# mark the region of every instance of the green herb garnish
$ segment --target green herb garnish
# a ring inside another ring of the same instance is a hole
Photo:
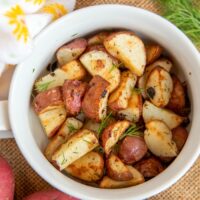
[[[122,140],[124,137],[129,136],[143,136],[143,134],[140,130],[144,127],[142,126],[138,126],[135,124],[131,125],[120,137],[119,140]]]
[[[33,68],[32,71],[33,74],[35,72],[35,68]]]
[[[68,123],[67,126],[69,130],[70,133],[73,132],[77,131],[78,129],[74,127],[75,126],[71,123]]]
[[[109,120],[112,116],[112,112],[110,112],[102,121],[98,129],[97,134],[98,132],[98,137],[100,137],[100,135],[105,128],[107,127]]]
[[[133,90],[132,91],[137,93],[140,94],[143,92],[144,92],[144,88],[133,88]]]
[[[67,160],[65,157],[64,153],[62,153],[63,157],[63,159],[61,163],[62,166]]]
[[[77,33],[74,34],[70,37],[73,37],[79,34]]]
[[[104,152],[104,150],[102,146],[99,146],[95,148],[95,152],[96,151],[103,154]]]
[[[124,64],[122,63],[121,63],[117,65],[113,63],[112,62],[112,66],[110,70],[109,71],[110,74],[115,68],[118,68]]]
[[[93,143],[87,140],[84,139],[82,140],[89,144],[93,144]]]
[[[179,28],[193,41],[196,46],[200,49],[200,8],[196,6],[198,5],[196,4],[200,5],[200,1],[190,0],[158,0],[163,8],[164,13],[164,17],[165,17]]]
[[[35,89],[37,92],[41,92],[46,91],[51,83],[55,81],[56,80],[51,80],[53,81],[49,81],[44,83],[36,83],[35,88]]]

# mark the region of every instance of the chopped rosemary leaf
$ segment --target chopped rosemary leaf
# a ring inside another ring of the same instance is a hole
[[[74,127],[74,125],[70,123],[68,123],[67,126],[69,130],[70,133],[73,132],[77,131],[78,129]]]
[[[102,121],[99,127],[97,133],[99,138],[100,136],[100,135],[104,129],[105,129],[108,124],[109,120],[112,116],[112,112],[110,112]]]
[[[133,90],[132,91],[137,93],[140,94],[143,92],[144,92],[144,88],[133,88]]]
[[[99,146],[95,148],[95,152],[96,151],[103,154],[104,152],[104,150],[102,146]]]
[[[76,33],[71,36],[72,37],[77,36],[79,34],[77,33]]]
[[[91,144],[93,143],[87,140],[83,139],[83,141],[89,144]]]
[[[33,74],[35,72],[35,68],[33,68],[32,71]]]
[[[46,91],[51,83],[55,81],[56,80],[51,80],[53,81],[49,81],[44,83],[37,83],[35,87],[35,89],[37,92],[41,92]]]
[[[63,157],[63,159],[61,163],[62,166],[67,160],[65,157],[64,153],[62,153]]]
[[[113,63],[111,68],[109,72],[110,74],[115,68],[119,68],[122,64],[123,66],[123,63],[121,63],[117,65]]]
[[[124,137],[129,136],[143,136],[143,134],[140,130],[144,127],[142,126],[136,126],[136,124],[131,125],[120,137],[119,140],[122,140]]]

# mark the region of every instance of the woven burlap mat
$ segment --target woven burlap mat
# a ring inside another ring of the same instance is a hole
[[[19,150],[14,140],[15,139],[5,139],[0,141],[0,154],[4,156],[9,162],[13,168],[15,175],[16,184],[15,197],[16,200],[21,200],[25,196],[35,191],[46,189],[52,187],[47,183],[34,172],[25,160]],[[149,199],[152,200],[200,200],[200,157],[193,166],[185,176],[180,179],[177,183],[167,190]],[[156,1],[146,0],[77,0],[77,9],[88,6],[97,4],[116,3],[130,5],[147,9],[156,13],[160,14],[161,12],[159,5],[154,2]]]

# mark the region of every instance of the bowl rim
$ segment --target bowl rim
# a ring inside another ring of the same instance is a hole
[[[65,16],[54,22],[44,30],[37,36],[35,40],[35,45],[52,29],[57,26],[61,22],[66,21],[70,18],[90,10],[101,9],[107,8],[112,9],[121,9],[128,10],[132,12],[136,12],[145,13],[152,17],[156,18],[173,30],[181,37],[182,37],[185,42],[193,53],[197,58],[200,65],[199,53],[191,42],[178,28],[165,19],[158,15],[149,11],[131,6],[112,4],[106,4],[104,5],[97,5],[84,8],[75,11]],[[98,199],[99,197],[95,198],[89,197],[82,194],[73,192],[74,191],[67,190],[62,187],[55,184],[51,177],[48,177],[43,174],[42,168],[37,166],[33,158],[26,151],[23,146],[22,140],[20,138],[20,134],[18,134],[17,126],[15,122],[15,118],[13,114],[13,109],[15,105],[14,102],[15,90],[19,72],[21,67],[25,61],[18,65],[13,77],[10,88],[9,99],[9,113],[11,125],[15,139],[19,148],[23,155],[34,170],[45,180],[53,186],[59,189],[64,192],[82,199]],[[186,163],[184,167],[169,180],[165,183],[160,184],[160,187],[154,188],[149,191],[145,193],[145,198],[149,197],[162,191],[166,189],[173,184],[184,175],[196,160],[200,152],[200,142],[199,145],[195,152],[195,154],[188,158]],[[137,199],[144,198],[144,194],[138,194]],[[129,196],[123,199],[132,199],[134,198]],[[127,188],[117,189],[118,190],[126,190]],[[106,191],[106,189],[97,189],[102,191]],[[105,197],[101,199],[106,199]],[[133,186],[136,187],[138,186]]]

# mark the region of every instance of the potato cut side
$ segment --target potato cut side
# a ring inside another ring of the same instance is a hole
[[[116,111],[124,109],[128,107],[128,102],[131,96],[132,92],[137,80],[137,78],[134,74],[129,71],[125,71],[121,73],[121,79],[119,87],[110,95],[108,102],[108,104],[111,109]]]
[[[140,76],[143,74],[146,63],[146,54],[145,47],[141,39],[134,34],[134,33],[126,31],[121,31],[123,32],[117,32],[109,35],[104,41],[104,45],[106,49],[110,54],[118,59],[122,62],[123,62],[125,66],[138,76]]]
[[[143,118],[145,122],[146,123],[147,123],[153,120],[160,120],[162,121],[171,129],[175,128],[181,124],[185,118],[178,115],[171,111],[164,108],[161,108],[157,107],[148,101],[144,101],[146,102],[143,105]]]
[[[63,123],[65,120],[67,115],[66,110],[63,104],[58,106],[50,106],[46,108],[38,115],[41,123],[47,136],[49,138],[53,136]]]
[[[146,51],[147,60],[147,64],[150,64],[157,60],[161,55],[162,51],[163,53],[163,48],[159,45],[154,43],[150,43],[145,45]]]
[[[87,120],[84,124],[84,128],[87,129],[88,129],[97,133],[100,127],[100,123],[95,122],[91,120]]]
[[[105,128],[102,134],[102,145],[105,151],[106,155],[109,155],[113,146],[117,143],[120,137],[129,126],[130,124],[130,122],[123,120],[125,121],[119,121],[110,125]]]
[[[99,180],[103,176],[104,166],[104,160],[101,154],[100,154],[96,152],[90,152],[88,153],[74,162],[66,168],[65,169],[66,172],[71,175],[82,180],[90,182],[94,182]]]
[[[136,90],[135,92],[133,88],[132,94],[128,102],[128,107],[125,109],[118,111],[118,113],[117,114],[120,119],[124,119],[134,122],[138,122],[142,114],[142,98],[141,94],[139,94]]]
[[[104,50],[97,50],[93,49],[95,50],[91,50],[83,54],[80,58],[81,63],[82,63],[89,73],[93,76],[98,75],[100,76],[109,82],[110,84],[109,89],[108,87],[109,92],[111,92],[115,89],[116,89],[119,84],[120,80],[120,72],[118,68],[117,69],[118,63],[115,59],[114,59]]]
[[[112,153],[106,161],[107,175],[114,180],[120,181],[124,181],[131,180],[133,177],[132,173],[130,172],[128,168],[116,155],[113,154]]]
[[[84,129],[82,130],[81,130],[75,134],[65,143],[54,153],[52,159],[59,168],[61,170],[62,170],[84,155],[91,151],[96,147],[100,144],[99,143],[95,133],[89,130],[85,129]]]
[[[170,72],[170,71],[172,67],[172,62],[169,60],[165,58],[162,58],[149,65],[145,68],[145,72],[144,72],[143,76],[140,77],[138,81],[138,87],[142,89],[142,95],[146,100],[147,96],[145,92],[146,82],[148,77],[152,70],[156,68],[156,67],[160,67],[164,69],[168,72]]]
[[[49,161],[52,161],[52,156],[55,151],[64,143],[66,142],[68,138],[80,129],[83,125],[84,124],[80,121],[72,117],[68,118],[67,118],[58,132],[51,140],[47,146],[44,153],[46,157]]]
[[[152,70],[148,77],[146,84],[146,93],[150,100],[153,104],[159,107],[165,107],[168,103],[170,99],[172,91],[173,91],[173,82],[171,77],[169,73],[165,70],[159,67],[156,67],[156,68]]]
[[[152,121],[146,124],[146,129],[144,133],[144,138],[149,150],[155,155],[161,157],[174,157],[176,156],[178,151],[176,145],[176,144],[172,139],[172,133],[171,131],[164,122],[156,120],[154,121]]]
[[[82,38],[78,38],[67,44],[59,48],[56,54],[57,59],[60,65],[61,66],[62,66],[73,60],[78,58],[85,50],[87,46],[87,42],[86,39]]]
[[[137,170],[133,167],[131,166],[127,166],[127,167],[132,174],[133,178],[131,180],[127,181],[117,181],[110,178],[106,176],[105,175],[100,183],[100,188],[121,188],[128,187],[140,184],[144,182],[145,180],[142,174]]]
[[[61,68],[57,68],[53,73],[50,73],[44,76],[38,80],[36,81],[35,86],[36,91],[37,91],[41,90],[39,89],[45,87],[46,89],[46,90],[57,86],[61,86],[65,83],[63,82],[68,79],[69,80],[75,79],[80,80],[84,78],[86,74],[86,72],[84,68],[79,61],[75,60],[72,61],[62,66]]]
[[[102,32],[96,34],[92,36],[88,39],[88,45],[94,45],[103,44],[104,40],[110,33],[108,32],[104,32],[106,31]]]

